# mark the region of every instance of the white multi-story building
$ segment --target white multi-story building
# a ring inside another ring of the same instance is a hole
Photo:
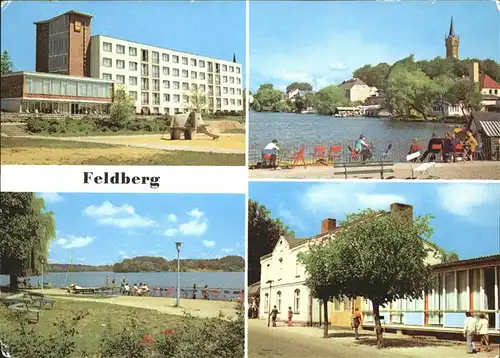
[[[207,104],[202,111],[219,112],[243,111],[242,66],[238,63],[201,56],[143,44],[101,35],[91,36],[90,51],[91,56],[90,69],[91,77],[114,81],[117,88],[123,86],[134,101],[136,113],[171,114],[180,113],[194,107],[201,107],[197,104],[189,102],[195,98],[200,103],[200,98],[206,100]]]
[[[310,246],[335,238],[335,233],[342,228],[337,226],[336,220],[328,218],[321,222],[321,233],[312,237],[300,239],[296,238],[280,237],[272,253],[261,257],[260,304],[259,314],[261,319],[267,319],[270,311],[275,304],[279,312],[278,320],[286,320],[289,306],[293,312],[293,322],[300,324],[313,325],[324,322],[324,311],[320,301],[312,297],[309,289],[305,284],[307,274],[304,267],[299,263],[298,258],[299,253],[308,251]],[[425,264],[434,265],[440,263],[441,259],[440,253],[431,245],[426,244],[429,252]],[[409,215],[413,218],[413,208],[409,205],[394,203],[391,207],[390,212],[380,213],[381,215],[408,210]],[[339,303],[334,301],[334,303],[328,303],[329,322],[337,324],[338,313],[335,318],[329,314],[336,310],[334,305]],[[350,313],[342,323],[348,325],[350,321]]]

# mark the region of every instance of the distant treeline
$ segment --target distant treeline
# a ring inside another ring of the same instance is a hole
[[[101,272],[105,271],[110,272],[177,272],[177,260],[173,260],[169,261],[161,257],[141,256],[128,259],[124,259],[122,262],[111,265],[103,265],[97,266],[77,264],[72,265],[68,264],[48,264],[48,272],[66,272],[70,270],[73,272]],[[185,272],[194,271],[209,271],[232,272],[241,272],[245,270],[245,262],[243,257],[237,256],[226,256],[219,259],[184,259],[180,260],[181,271]]]

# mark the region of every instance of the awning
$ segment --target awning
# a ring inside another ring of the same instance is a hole
[[[479,121],[480,124],[483,129],[485,135],[489,137],[500,137],[500,121]]]

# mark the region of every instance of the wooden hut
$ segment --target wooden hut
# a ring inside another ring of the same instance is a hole
[[[473,132],[478,133],[478,138],[483,144],[484,155],[486,160],[500,159],[497,154],[498,148],[500,144],[500,113],[492,112],[473,112],[469,128]]]

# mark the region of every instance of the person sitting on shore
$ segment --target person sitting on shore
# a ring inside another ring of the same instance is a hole
[[[422,146],[419,142],[418,138],[413,138],[413,141],[409,149],[408,155],[421,151],[422,147]],[[415,162],[419,159],[418,158],[414,158],[416,159],[411,160],[411,162]]]
[[[128,283],[125,283],[124,288],[124,295],[129,296],[130,296],[130,287]]]
[[[135,282],[132,290],[132,294],[133,296],[137,296],[139,292],[139,289],[136,283]]]
[[[149,292],[149,289],[147,283],[144,283],[143,287],[142,285],[142,295],[144,296],[148,296]]]
[[[433,161],[436,159],[436,155],[440,153],[442,149],[443,145],[443,140],[440,138],[434,133],[433,132],[432,137],[429,141],[427,150],[424,153],[421,158],[421,162],[424,162],[427,157],[431,153],[430,160]],[[441,149],[435,149],[431,148],[435,145],[440,145]]]
[[[371,159],[372,155],[370,148],[370,147],[366,142],[366,138],[364,135],[360,135],[359,139],[355,141],[354,146],[354,150],[357,154],[361,154],[363,162],[364,161]]]
[[[277,156],[280,149],[277,145],[279,140],[275,139],[274,138],[271,142],[264,147],[262,156],[264,160],[269,160],[269,164],[272,168],[276,169],[277,166],[276,163]]]
[[[445,137],[443,140],[443,160],[446,164],[447,163],[449,162],[455,148],[452,144],[452,138],[449,132],[445,133]]]

